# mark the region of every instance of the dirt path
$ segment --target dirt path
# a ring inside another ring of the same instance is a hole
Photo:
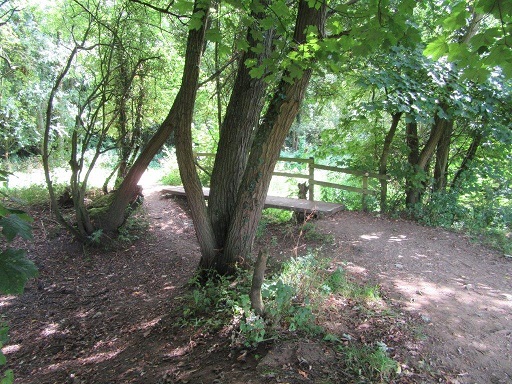
[[[409,310],[419,312],[427,324],[423,330],[427,337],[426,344],[433,364],[459,373],[458,380],[462,383],[512,383],[512,262],[501,255],[486,248],[471,243],[463,236],[438,229],[423,227],[411,222],[376,218],[364,213],[345,212],[318,222],[318,227],[334,235],[338,248],[336,252],[338,257],[349,262],[347,268],[367,278],[376,280]]]
[[[160,187],[146,183],[145,189],[145,214],[138,223],[145,234],[132,245],[111,251],[83,249],[55,224],[46,210],[33,212],[35,220],[35,240],[26,244],[30,256],[40,268],[40,278],[28,284],[25,294],[19,297],[0,297],[1,317],[10,323],[10,343],[4,348],[9,368],[14,369],[17,384],[56,383],[145,383],[211,383],[239,384],[336,382],[315,380],[301,376],[303,367],[297,365],[296,357],[306,350],[313,366],[307,374],[338,368],[340,364],[332,350],[327,360],[324,347],[301,339],[294,355],[287,356],[285,376],[263,377],[257,372],[258,360],[253,357],[247,361],[239,361],[240,351],[232,351],[230,336],[205,334],[191,326],[178,324],[183,311],[180,299],[186,292],[185,283],[191,278],[199,260],[199,251],[192,222],[182,204],[161,197]],[[489,250],[469,243],[464,237],[441,230],[422,227],[409,222],[374,218],[368,214],[343,212],[336,216],[316,221],[317,230],[333,234],[335,245],[325,254],[335,258],[354,274],[379,282],[400,307],[421,315],[428,358],[421,357],[434,371],[459,373],[450,383],[512,383],[512,262]],[[259,241],[274,243],[275,251],[284,254],[295,242],[285,245],[286,235],[270,233]],[[258,354],[278,357],[291,344],[279,345],[263,345]],[[419,376],[401,376],[399,383],[433,382],[432,377],[446,377],[435,373],[424,380]],[[342,309],[333,314],[343,315]]]

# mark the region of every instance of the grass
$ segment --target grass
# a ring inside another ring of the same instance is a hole
[[[262,288],[262,294],[265,305],[265,312],[263,316],[256,315],[252,310],[248,294],[250,285],[250,273],[243,272],[233,280],[218,276],[201,285],[199,279],[192,280],[190,292],[181,299],[182,316],[179,325],[198,328],[203,334],[229,330],[232,348],[248,348],[252,351],[262,341],[287,339],[306,339],[320,343],[331,343],[344,356],[343,363],[351,376],[356,376],[369,382],[383,382],[393,376],[397,370],[398,363],[389,356],[387,346],[382,343],[365,345],[353,340],[348,345],[340,340],[344,336],[329,334],[317,316],[322,313],[327,301],[333,296],[350,298],[353,307],[362,308],[370,301],[381,300],[378,287],[361,285],[350,281],[342,268],[332,270],[330,261],[317,252],[310,252],[304,256],[293,258],[282,264],[280,270],[267,278]],[[363,316],[371,316],[369,309]]]
[[[381,382],[388,382],[387,380],[392,377],[399,367],[398,363],[387,354],[387,345],[380,343],[374,346],[362,345],[364,346],[339,346],[338,348],[345,358],[345,363],[352,376],[357,376],[362,383],[364,379],[375,381],[376,378]]]
[[[48,204],[49,200],[49,193],[46,185],[40,184],[33,184],[28,186],[22,187],[8,188],[0,188],[0,191],[8,194],[10,198],[14,203],[25,206],[30,205],[37,205]],[[60,195],[65,190],[65,185],[61,184],[54,185],[57,196]]]
[[[474,230],[472,233],[473,236],[479,239],[482,243],[498,250],[504,253],[505,257],[512,258],[512,232],[508,232],[507,230],[491,228],[492,229],[488,229]]]
[[[175,169],[172,169],[168,171],[168,172],[164,174],[160,180],[161,183],[167,185],[174,186],[178,186],[182,185],[181,176],[180,178],[179,170]]]
[[[285,226],[291,222],[292,216],[292,212],[284,210],[272,208],[267,208],[262,211],[262,216],[258,224],[256,231],[256,238],[261,238],[266,231],[269,225],[283,225]]]

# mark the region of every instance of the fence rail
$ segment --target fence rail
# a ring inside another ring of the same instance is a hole
[[[363,210],[367,210],[367,196],[371,194],[375,196],[381,194],[381,190],[373,190],[368,188],[368,181],[371,177],[385,182],[389,180],[389,176],[376,173],[338,167],[329,166],[316,163],[314,158],[312,157],[306,159],[302,158],[280,157],[278,161],[292,163],[307,164],[308,173],[297,173],[278,171],[273,172],[273,176],[277,176],[308,180],[309,190],[308,200],[314,201],[314,185],[323,187],[344,190],[351,192],[362,194],[362,204]],[[315,179],[315,170],[320,170],[352,175],[361,177],[361,187],[357,187],[318,180]],[[214,153],[196,153],[196,157],[215,157]]]

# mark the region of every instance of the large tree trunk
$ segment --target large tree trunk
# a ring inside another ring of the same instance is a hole
[[[214,230],[217,248],[223,249],[229,225],[235,205],[238,188],[247,164],[247,160],[253,137],[260,118],[265,94],[267,87],[263,78],[252,78],[246,64],[247,60],[256,60],[259,66],[270,54],[273,34],[272,30],[265,31],[263,42],[253,38],[254,32],[258,28],[257,21],[265,16],[264,12],[253,15],[256,20],[253,26],[248,29],[247,36],[249,47],[242,56],[239,62],[238,70],[233,89],[220,132],[220,137],[214,166],[210,182],[209,215]],[[264,48],[260,54],[256,54],[254,50],[258,44],[262,44]],[[200,267],[206,269],[210,266],[202,262]]]
[[[416,123],[408,123],[407,140],[410,150],[409,159],[409,163],[413,171],[406,182],[406,206],[411,207],[420,202],[422,194],[426,187],[426,180],[421,180],[427,170],[427,165],[433,155],[438,144],[446,130],[453,124],[451,121],[445,120],[436,115],[434,119],[434,123],[431,128],[429,137],[423,149],[419,153],[419,144],[417,132],[417,127]]]
[[[137,195],[139,191],[137,184],[151,161],[167,140],[177,125],[181,124],[181,119],[186,118],[187,108],[193,109],[194,103],[190,104],[190,94],[194,95],[198,86],[198,75],[206,24],[210,2],[196,0],[193,12],[203,12],[201,28],[197,29],[191,29],[188,34],[184,70],[180,89],[172,106],[167,116],[157,131],[150,140],[130,169],[116,192],[112,203],[107,213],[101,219],[100,225],[104,230],[111,231],[115,230],[122,225],[125,219],[125,210]]]
[[[410,167],[410,171],[411,175],[406,178],[406,206],[409,207],[414,206],[419,200],[419,194],[412,176],[419,158],[419,143],[417,122],[413,121],[406,124],[406,142],[409,149],[408,159],[408,163]]]
[[[453,121],[445,121],[445,128],[442,133],[441,137],[438,143],[436,153],[436,159],[434,171],[434,181],[433,192],[446,191],[447,181],[448,163],[450,150],[451,139],[453,131]]]
[[[276,90],[252,144],[247,166],[240,184],[236,200],[236,204],[230,224],[224,249],[222,253],[217,253],[215,259],[207,265],[213,266],[219,273],[230,273],[234,271],[238,263],[243,264],[250,256],[258,222],[259,222],[274,168],[278,158],[285,138],[298,112],[311,76],[311,69],[305,69],[302,76],[294,79],[289,82],[282,80]],[[304,43],[306,39],[305,31],[308,26],[315,26],[323,33],[326,11],[324,4],[318,8],[310,8],[307,1],[300,1],[294,35],[294,41],[298,44]],[[282,78],[286,78],[290,74],[286,73]]]
[[[464,172],[468,170],[471,162],[473,161],[476,156],[477,151],[480,146],[483,139],[483,134],[480,132],[475,132],[473,135],[472,141],[461,164],[459,168],[455,174],[449,188],[453,189],[458,187],[462,176]]]
[[[397,112],[392,115],[392,120],[390,128],[385,138],[382,152],[379,163],[379,175],[387,175],[387,159],[389,156],[391,149],[391,145],[403,112]],[[380,179],[381,188],[380,203],[380,208],[381,212],[386,212],[387,208],[387,179]]]
[[[213,229],[207,215],[207,210],[201,183],[195,168],[195,156],[192,146],[192,132],[191,128],[197,87],[180,89],[182,101],[179,110],[179,119],[176,123],[175,141],[176,143],[176,154],[181,177],[186,193],[201,253],[205,257],[213,257],[216,249]],[[198,84],[199,74],[199,62],[197,65],[184,73],[183,80],[183,84]],[[203,24],[206,25],[207,16],[211,2],[202,2],[201,7],[194,10],[196,12],[202,10],[204,14]],[[196,46],[188,46],[194,52],[193,57],[200,58],[203,46],[198,39]]]

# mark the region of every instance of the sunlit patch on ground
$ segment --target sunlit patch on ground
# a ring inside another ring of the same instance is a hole
[[[0,296],[0,308],[10,306],[15,298],[15,296],[11,295],[7,296]]]
[[[19,344],[12,344],[14,345],[9,345],[5,347],[2,348],[2,353],[6,355],[18,352],[21,348],[22,346]]]

